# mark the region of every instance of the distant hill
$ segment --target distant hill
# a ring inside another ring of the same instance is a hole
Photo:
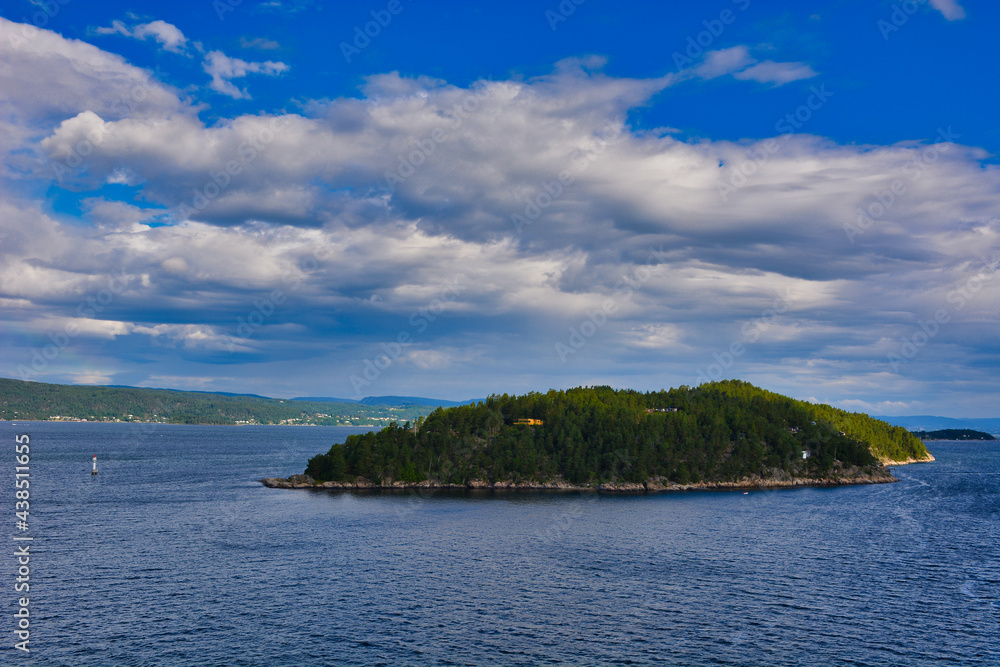
[[[243,397],[270,400],[270,397],[249,393],[241,393],[217,391],[216,392],[201,390],[183,390],[183,393],[202,394],[235,397]],[[126,389],[151,390],[160,391],[180,391],[171,388],[149,387],[137,387],[129,385],[98,385],[105,388]],[[59,385],[62,386],[76,387],[85,386],[92,386],[90,385]]]
[[[876,416],[875,418],[903,427],[911,431],[927,431],[947,429],[970,429],[982,431],[996,435],[1000,435],[1000,418],[970,418],[964,419],[925,415],[917,415],[915,416]]]
[[[823,483],[866,483],[895,481],[879,464],[933,459],[921,441],[906,430],[864,415],[795,400],[736,380],[646,393],[600,386],[518,396],[494,395],[477,404],[438,409],[409,429],[393,426],[363,435],[355,435],[310,459],[304,475],[328,486],[464,486],[502,488],[558,488],[562,485],[626,484],[645,489],[694,484],[742,484],[771,486],[818,482]],[[297,485],[302,476],[292,480],[265,480],[268,485]]]
[[[355,399],[351,399],[332,397],[296,397],[287,400],[293,401],[308,402],[339,403],[350,404],[361,402]]]
[[[357,403],[363,405],[406,406],[449,407],[472,404],[485,399],[472,399],[464,401],[452,401],[443,399],[403,396],[369,396],[358,400],[327,397],[298,397],[288,400],[299,401],[324,402]]]
[[[983,441],[993,441],[997,439],[990,434],[984,432],[968,429],[944,429],[942,430],[913,432],[913,434],[922,440],[960,440]]]
[[[247,394],[219,393],[113,386],[85,386],[52,384],[0,378],[0,420],[71,420],[200,424],[293,424],[383,426],[395,421],[406,422],[429,413],[434,408],[424,405],[393,405],[330,401],[294,401]]]
[[[396,405],[442,407],[451,407],[474,404],[479,401],[484,399],[473,399],[458,402],[441,399],[437,399],[420,397],[396,396],[372,396],[361,399],[360,403],[366,405]]]

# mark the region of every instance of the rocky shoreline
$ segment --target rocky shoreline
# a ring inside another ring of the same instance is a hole
[[[927,457],[919,459],[911,458],[913,457],[900,461],[893,461],[889,460],[882,462],[885,467],[906,465],[913,463],[917,463],[932,462],[936,460],[928,451]]]
[[[658,478],[651,479],[642,483],[608,482],[590,485],[572,484],[559,479],[538,482],[532,481],[527,482],[471,480],[464,484],[453,484],[427,480],[415,483],[391,480],[384,480],[380,485],[363,479],[352,482],[318,482],[306,475],[299,474],[286,478],[266,478],[258,481],[270,488],[327,490],[334,491],[369,491],[423,489],[514,491],[582,491],[606,493],[651,493],[696,490],[740,490],[797,487],[823,487],[851,485],[891,483],[898,481],[886,468],[860,468],[853,466],[836,467],[827,477],[795,477],[784,471],[775,470],[768,476],[751,476],[735,481],[719,481],[679,484]]]

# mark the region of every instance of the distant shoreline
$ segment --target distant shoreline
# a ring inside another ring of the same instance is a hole
[[[972,429],[941,429],[928,431],[924,430],[912,431],[913,434],[924,442],[933,441],[995,441],[997,438],[992,434],[983,431]]]
[[[312,423],[300,424],[254,423],[231,424],[219,423],[186,423],[182,422],[134,421],[95,420],[79,419],[49,419],[45,420],[33,419],[0,419],[0,423],[49,423],[98,424],[147,425],[178,426],[208,426],[231,427],[262,426],[301,427],[325,427],[348,428],[382,428],[384,424],[316,424]]]

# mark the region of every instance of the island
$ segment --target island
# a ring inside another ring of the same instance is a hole
[[[793,399],[736,379],[648,393],[600,386],[514,396],[494,395],[473,405],[439,409],[411,423],[394,423],[379,431],[356,435],[311,458],[302,474],[260,480],[266,487],[347,490],[427,488],[644,492],[696,489],[731,489],[885,483],[897,481],[887,466],[934,460],[920,439],[903,429],[862,414]]]
[[[996,439],[993,435],[980,431],[969,429],[941,429],[943,430],[925,431],[921,431],[913,432],[914,435],[924,441],[952,440],[961,441],[995,441]]]

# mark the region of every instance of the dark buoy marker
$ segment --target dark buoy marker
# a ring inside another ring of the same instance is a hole
[[[93,462],[92,475],[97,475],[98,473],[97,466],[96,462],[97,458],[95,454],[93,457]]]

